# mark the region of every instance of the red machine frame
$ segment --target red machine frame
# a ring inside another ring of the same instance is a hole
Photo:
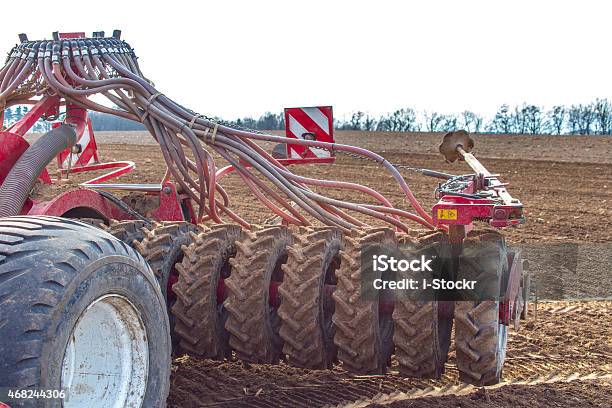
[[[467,162],[474,172],[473,175],[456,177],[463,180],[463,187],[455,191],[438,193],[438,202],[432,208],[434,224],[438,226],[444,225],[448,226],[450,243],[455,244],[461,244],[469,231],[473,228],[473,220],[487,220],[492,227],[499,228],[518,225],[524,223],[523,206],[519,200],[512,197],[504,187],[508,184],[501,182],[496,174],[492,174],[470,153],[465,151],[461,145],[457,149],[460,158]],[[500,300],[499,317],[501,324],[508,325],[513,321],[517,329],[520,315],[527,301],[520,296],[521,282],[523,275],[523,264],[520,254],[520,250],[508,250],[508,267],[507,275],[503,277],[506,284],[505,292]],[[489,197],[481,198],[475,194],[481,191],[488,192]]]
[[[167,178],[157,185],[121,184],[101,184],[130,172],[135,168],[135,163],[130,161],[99,162],[93,129],[86,110],[75,105],[63,102],[56,96],[45,96],[35,104],[27,114],[5,131],[0,132],[0,182],[2,182],[10,169],[29,145],[23,137],[41,117],[58,116],[61,104],[71,113],[66,117],[65,122],[73,125],[77,134],[77,147],[63,152],[58,157],[58,165],[57,178],[52,179],[47,170],[43,170],[39,176],[39,181],[44,184],[60,183],[71,174],[105,170],[113,170],[83,183],[77,188],[63,192],[48,201],[37,201],[29,198],[22,209],[21,215],[46,215],[102,218],[106,220],[113,219],[121,220],[133,218],[130,214],[96,190],[101,189],[139,191],[159,196],[160,202],[159,208],[151,213],[152,217],[157,220],[196,220],[185,195],[177,193],[176,188]],[[83,164],[77,160],[76,165],[65,168],[61,166],[65,157],[73,154],[80,154],[93,159],[93,163]],[[87,127],[92,142],[81,152],[79,143]]]

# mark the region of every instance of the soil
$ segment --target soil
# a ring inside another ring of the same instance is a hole
[[[611,299],[612,261],[612,137],[576,137],[479,135],[475,137],[475,154],[490,171],[500,174],[502,181],[510,183],[507,190],[525,204],[526,223],[518,228],[503,230],[509,245],[522,250],[534,283],[531,294],[541,302],[532,305],[532,317],[518,332],[510,330],[504,378],[508,385],[484,390],[459,388],[453,350],[443,378],[436,381],[401,378],[394,367],[386,377],[353,376],[339,368],[323,371],[302,370],[287,366],[245,365],[237,361],[216,362],[184,356],[174,360],[171,391],[168,403],[171,407],[230,406],[314,406],[335,405],[364,406],[385,403],[395,407],[568,406],[610,406],[612,366],[612,301],[606,300],[584,302],[583,299]],[[374,149],[393,163],[459,174],[470,172],[465,163],[446,164],[437,152],[440,134],[401,134],[337,132],[336,141]],[[134,160],[137,164],[136,170],[121,177],[118,182],[158,183],[165,171],[159,148],[146,132],[100,133],[97,138],[103,160]],[[339,155],[335,165],[314,165],[294,167],[293,171],[305,176],[358,182],[374,187],[402,209],[408,207],[395,182],[373,163]],[[232,201],[233,209],[252,223],[263,223],[271,214],[255,201],[238,176],[230,175],[221,181]],[[433,193],[438,181],[407,171],[402,172],[418,199],[429,209],[435,201]],[[415,392],[431,387],[446,387],[449,396],[435,388],[429,396],[416,398]],[[362,203],[363,196],[348,193],[342,197]],[[76,178],[60,188],[71,188],[83,178]],[[39,192],[41,196],[57,194],[55,190]]]
[[[464,408],[497,407],[519,408],[546,407],[580,408],[587,407],[610,407],[610,383],[586,381],[575,381],[568,383],[559,383],[530,386],[526,385],[513,385],[490,391],[483,389],[468,395],[450,395],[438,397],[425,397],[395,402],[384,406],[392,408],[409,408],[459,407]],[[382,407],[378,404],[373,404],[369,407]]]
[[[216,362],[183,356],[174,361],[170,399],[168,403],[170,407],[228,406],[286,406],[307,407],[348,404],[362,399],[362,406],[387,400],[412,398],[432,386],[426,401],[411,399],[396,406],[446,406],[454,401],[460,404],[450,406],[482,406],[466,404],[484,404],[476,388],[462,389],[458,381],[454,353],[452,349],[445,373],[440,380],[425,380],[402,378],[397,371],[395,362],[387,376],[354,376],[337,367],[333,370],[318,371],[297,369],[284,364],[276,366],[258,365],[246,365],[240,362]],[[508,342],[507,357],[504,370],[504,382],[511,384],[530,383],[520,387],[516,394],[512,392],[515,385],[489,391],[493,406],[513,406],[519,395],[529,395],[532,402],[549,394],[560,401],[569,393],[577,392],[576,399],[569,399],[569,406],[581,406],[582,401],[590,401],[596,406],[601,406],[612,394],[612,387],[597,381],[612,377],[612,322],[609,315],[612,310],[612,301],[585,302],[574,301],[570,302],[547,302],[532,306],[532,319],[517,332],[511,330]],[[454,387],[448,392],[472,394],[458,397],[445,396],[443,387]],[[582,378],[581,384],[573,385]],[[569,386],[561,382],[570,381]],[[435,405],[439,398],[441,405]]]

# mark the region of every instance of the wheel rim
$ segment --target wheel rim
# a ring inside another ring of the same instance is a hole
[[[64,407],[139,407],[143,404],[148,375],[148,341],[145,328],[139,313],[135,306],[124,297],[116,294],[109,294],[96,299],[82,313],[73,329],[64,353],[62,368],[61,386],[69,397],[64,403]]]

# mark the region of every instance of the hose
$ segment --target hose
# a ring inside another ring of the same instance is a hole
[[[434,229],[432,218],[415,197],[407,183],[396,167],[374,152],[353,146],[269,135],[246,129],[229,126],[222,122],[191,111],[157,90],[151,82],[143,76],[132,48],[124,41],[114,38],[85,38],[72,40],[26,41],[15,47],[8,56],[6,64],[0,71],[0,109],[34,95],[57,94],[69,102],[85,109],[106,113],[141,122],[158,143],[170,174],[182,190],[198,207],[197,221],[224,222],[221,217],[227,217],[243,226],[247,223],[228,207],[229,202],[217,179],[219,168],[210,152],[215,151],[227,162],[233,164],[234,170],[259,201],[287,222],[299,225],[309,225],[306,215],[325,224],[346,230],[365,225],[348,213],[357,214],[392,225],[399,230],[409,230],[404,221],[416,222],[428,228]],[[382,194],[359,184],[302,177],[291,172],[257,145],[258,141],[297,144],[304,146],[343,152],[377,161],[395,181],[415,213],[397,209]],[[329,189],[351,191],[365,194],[376,201],[375,205],[333,198],[325,193]],[[11,196],[12,206],[5,202],[0,217],[14,211],[25,196],[16,201]],[[105,96],[114,107],[104,106],[89,99],[95,95]],[[164,55],[178,64],[183,56],[176,56],[170,50]],[[446,179],[451,176],[438,172],[430,172],[425,175]],[[30,173],[42,168],[29,168]]]
[[[0,188],[0,218],[10,216],[19,215],[22,208],[32,189],[37,178],[43,169],[63,150],[72,146],[76,143],[76,133],[72,126],[64,124],[44,134],[25,151],[10,170]]]

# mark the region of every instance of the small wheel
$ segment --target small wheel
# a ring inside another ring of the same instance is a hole
[[[288,364],[298,367],[316,369],[330,369],[336,360],[337,349],[333,342],[334,330],[332,323],[334,304],[325,285],[336,285],[335,272],[340,265],[340,251],[342,247],[342,235],[339,230],[327,228],[311,229],[293,234],[294,243],[288,250],[288,262],[282,266],[284,279],[278,290],[282,297],[278,313],[281,318],[280,336],[285,340],[283,350],[287,357]]]
[[[243,239],[237,243],[237,254],[230,262],[233,268],[231,276],[225,281],[227,292],[225,306],[229,314],[225,327],[230,334],[230,345],[239,359],[255,363],[278,363],[282,353],[282,339],[279,335],[280,321],[277,312],[278,306],[270,303],[270,286],[280,284],[283,279],[282,265],[288,260],[287,248],[292,242],[292,235],[286,227],[275,226],[252,232],[245,232]]]
[[[241,239],[242,229],[237,225],[216,225],[211,229],[198,233],[193,243],[187,247],[183,247],[184,256],[182,262],[176,266],[179,273],[179,278],[173,289],[176,296],[176,301],[172,307],[172,313],[175,317],[175,336],[180,339],[180,347],[191,354],[202,357],[221,360],[231,355],[231,349],[229,345],[229,336],[224,326],[227,319],[227,311],[223,305],[223,299],[218,299],[218,287],[231,275],[231,266],[228,261],[236,255],[236,242]]]
[[[496,300],[464,300],[455,302],[455,336],[457,363],[461,381],[477,385],[492,385],[500,381],[506,353],[507,339],[507,326],[501,323],[499,317],[499,310],[500,302]],[[457,279],[477,280],[477,285],[486,291],[489,295],[495,293],[498,297],[502,292],[508,272],[507,250],[503,237],[497,233],[486,232],[480,235],[474,234],[464,241],[464,249],[459,261]]]
[[[371,269],[371,265],[362,265],[362,254],[370,245],[383,246],[388,248],[398,246],[393,230],[386,228],[375,228],[364,231],[353,231],[350,236],[346,236],[344,248],[341,252],[341,266],[336,272],[338,283],[333,295],[335,303],[335,309],[332,320],[336,328],[334,336],[334,342],[338,348],[338,358],[348,371],[364,374],[381,374],[385,372],[389,364],[393,350],[393,322],[391,313],[381,313],[379,309],[379,301],[364,298],[362,291],[362,267]],[[381,273],[375,277],[383,277]]]
[[[441,301],[433,289],[408,290],[396,299],[393,313],[394,327],[394,341],[396,348],[395,354],[398,362],[400,373],[408,377],[425,378],[438,378],[442,375],[447,358],[451,340],[451,334],[453,323],[453,301]],[[431,271],[426,270],[418,272],[404,271],[398,271],[398,279],[414,279],[420,283],[425,279],[430,282],[433,278],[448,276],[450,248],[445,233],[435,232],[415,240],[403,239],[402,252],[411,259],[418,259],[422,256],[432,260]]]
[[[27,216],[0,219],[0,322],[0,383],[2,387],[65,390],[69,398],[63,402],[63,407],[164,406],[169,390],[170,360],[169,324],[164,302],[156,280],[144,259],[126,244],[101,230],[70,219]],[[40,400],[24,400],[23,406],[39,406]]]

